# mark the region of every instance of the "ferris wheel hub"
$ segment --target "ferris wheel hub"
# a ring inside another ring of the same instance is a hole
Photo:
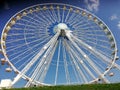
[[[64,23],[60,23],[54,27],[54,31],[52,32],[57,33],[58,31],[61,32],[62,32],[69,29],[67,25]]]
[[[68,29],[68,27],[65,23],[60,23],[57,25],[58,29],[62,30],[63,28],[64,30]]]

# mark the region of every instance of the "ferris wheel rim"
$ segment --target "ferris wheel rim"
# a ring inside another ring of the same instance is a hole
[[[7,25],[7,23],[8,25],[10,21],[18,14],[22,12],[27,9],[31,9],[30,8],[42,5],[54,5],[52,4],[57,5],[66,5],[72,7],[77,8],[86,12],[89,14],[90,14],[95,17],[100,21],[107,27],[111,34],[114,39],[115,47],[117,50],[117,47],[115,39],[111,31],[108,27],[103,21],[93,14],[83,9],[72,5],[59,3],[45,3],[43,4],[39,4],[28,7],[20,11],[11,17],[8,21],[3,29],[1,37],[2,39],[3,37],[4,31]],[[11,63],[11,67],[12,67],[14,71],[18,71],[20,74],[20,71],[18,70],[17,69],[10,61],[6,55],[6,53],[3,47],[3,45],[1,46],[2,50],[2,51],[6,59],[9,63],[10,65]],[[111,65],[108,70],[105,71],[103,75],[105,75],[112,67],[114,65],[116,56],[117,56],[117,52],[115,52],[114,57],[114,59]],[[3,41],[1,38],[1,42]]]

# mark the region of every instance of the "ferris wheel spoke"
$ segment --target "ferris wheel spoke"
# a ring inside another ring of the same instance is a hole
[[[74,22],[74,21],[73,17],[74,18],[77,16],[75,12],[73,11],[70,12],[74,12],[70,15],[69,13],[68,20],[65,22],[68,22],[70,24]]]
[[[32,50],[28,48],[29,49],[24,49],[26,50],[22,51],[23,53],[20,52],[18,53],[16,53],[12,56],[15,56],[15,57],[11,59],[11,62],[14,62],[16,63],[13,64],[16,64],[21,61],[25,59],[27,57],[32,55],[30,54],[33,54],[34,57],[34,54],[33,53],[35,53],[35,51],[34,52],[29,52]],[[19,58],[17,62],[16,60],[16,62],[14,61],[21,56],[22,56],[27,53],[28,53],[24,58],[23,56],[20,60]],[[20,55],[17,56],[16,55],[16,54],[18,54]],[[39,50],[36,50],[36,52],[37,51]],[[21,54],[19,54],[19,53],[21,53]],[[11,55],[10,57],[12,57]]]
[[[60,8],[61,7],[57,6],[57,15],[58,21],[57,22],[59,23],[61,19],[60,14]]]
[[[48,15],[48,19],[49,17],[52,22],[53,23],[55,23],[54,17],[50,10],[48,9],[47,8],[47,12],[49,16]]]
[[[53,22],[56,22],[57,18],[57,17],[54,10],[53,6],[50,6],[49,10],[48,8],[48,11],[51,16],[52,21],[53,19]]]
[[[42,83],[43,81],[40,80],[43,79],[44,80],[44,78],[43,78],[45,74],[45,72],[47,72],[47,70],[49,67],[47,67],[50,63],[49,62],[51,62],[51,59],[50,58],[52,58],[50,52],[54,48],[54,50],[53,51],[56,49],[56,47],[55,44],[56,42],[53,42],[52,45],[47,50],[44,55],[42,57],[39,64],[38,64],[38,66],[37,65],[35,71],[33,72],[32,76],[31,76],[32,80],[39,80]],[[46,63],[47,63],[47,66],[46,66]],[[54,46],[55,46],[55,47]],[[53,52],[54,53],[54,52]],[[50,54],[50,55],[49,55]],[[45,69],[46,69],[46,70]],[[42,77],[42,78],[41,78]]]
[[[27,46],[28,47],[29,47],[29,49],[35,48],[36,47],[45,42],[47,41],[42,41],[42,42],[35,45],[31,48],[30,48],[27,44],[16,45],[19,47],[14,47],[10,49],[7,50],[8,53],[13,51],[14,50],[19,50],[19,48],[21,48],[22,46],[22,48]],[[29,42],[28,44],[30,44]]]
[[[43,54],[47,47],[48,48],[50,44],[54,41],[56,41],[59,35],[59,32],[53,38],[51,38],[51,40],[48,43],[45,44],[44,47],[40,50],[40,52],[36,55],[36,57],[33,58],[31,61],[31,62],[35,62],[37,60],[37,58],[39,58],[39,56],[41,56],[43,52]],[[23,70],[23,72],[26,72],[27,70],[25,68],[27,68],[26,66]],[[29,64],[30,64],[31,67],[31,63],[28,64],[29,67]],[[38,57],[36,58],[36,57]],[[36,59],[34,60],[34,59]],[[24,71],[25,70],[25,71]]]
[[[114,52],[112,50],[108,53],[99,49],[99,51],[97,48],[96,50],[107,58],[107,60],[111,61],[112,59],[111,52]],[[100,58],[102,59],[101,56]],[[107,55],[106,56],[106,54],[107,54]]]
[[[69,15],[71,10],[69,9],[65,18],[65,22],[67,22]]]
[[[57,32],[53,38],[47,43],[44,45],[44,46],[36,56],[27,64],[21,72],[20,74],[19,74],[15,77],[13,82],[12,83],[13,86],[22,76],[22,75],[26,73],[30,68],[37,60],[46,50],[53,41],[56,41],[60,33],[61,32]]]
[[[30,31],[32,33],[33,32],[34,34],[35,30],[43,31],[44,29],[44,27],[34,28],[29,28],[30,29],[28,30],[28,28],[23,28],[21,27],[22,28],[18,27],[12,27],[11,29],[14,31],[19,31],[17,30],[22,31],[26,30],[24,31]],[[40,25],[42,25],[41,23]],[[9,36],[10,36],[10,35],[9,34]]]
[[[31,49],[28,48],[24,49],[20,51],[13,53],[10,55],[8,56],[10,57],[15,57],[14,56],[18,57],[15,55],[18,55],[25,51],[31,51],[29,50]],[[13,59],[13,58],[10,60],[12,61]],[[9,52],[7,53],[12,53],[10,52]]]
[[[100,60],[98,63],[94,58],[93,61],[100,69],[104,71],[105,69],[105,67],[103,67],[106,65],[107,67],[108,63],[103,61],[100,59]],[[102,61],[102,64],[99,64],[100,61],[101,63]],[[97,58],[99,59],[98,56]],[[104,66],[102,65],[103,64],[104,64]]]
[[[58,44],[58,40],[53,48],[52,52],[50,54],[46,59],[48,60],[45,60],[49,62],[48,63],[45,67],[44,69],[45,69],[42,74],[39,81],[43,82],[47,73],[47,72],[49,68],[54,54],[57,46]]]
[[[55,21],[56,23],[57,21],[57,16],[53,7],[51,5],[51,13],[53,14],[53,18]]]
[[[89,24],[85,21],[83,21],[84,19],[80,21],[73,24],[72,25],[72,26],[77,27],[84,27],[89,28]],[[85,24],[85,22],[86,22],[86,23]]]
[[[11,35],[7,35],[10,37],[11,36],[23,36],[23,34],[21,33],[13,33]],[[28,35],[35,35],[32,33],[28,33]]]
[[[77,25],[75,24],[81,25],[81,22],[83,25],[83,18],[85,17],[81,17],[77,12],[77,15],[73,17],[75,18],[73,20],[72,19],[70,23],[72,23],[69,25],[73,26]],[[79,18],[79,19],[78,20],[78,18]]]
[[[84,24],[87,28],[88,23],[83,23],[87,21],[84,20],[85,17],[82,17],[80,13],[78,12],[79,13],[76,12],[77,15],[75,16],[73,20],[71,20],[71,25],[75,27],[80,26],[78,25],[83,25],[84,27]],[[87,25],[86,26],[86,24],[87,24]]]
[[[92,34],[86,34],[88,33],[84,34],[86,33],[82,34],[81,32],[81,35],[78,35],[79,33],[75,36],[82,37],[80,36],[84,37],[82,36],[87,36],[87,38],[94,38],[95,40],[96,37],[101,38],[106,38],[102,35]],[[102,41],[102,40],[101,39],[101,41]]]
[[[75,13],[72,13],[71,17],[69,14],[67,21],[65,22],[69,22],[67,23],[72,24],[70,23],[74,21],[72,21],[75,16],[76,16]]]
[[[65,9],[63,7],[62,14],[62,18],[61,16],[62,21],[61,21],[63,24],[64,20],[65,14]]]
[[[7,52],[11,52],[13,50],[18,49],[25,46],[33,43],[38,41],[41,42],[35,45],[33,46],[37,46],[43,43],[44,43],[50,39],[51,37],[48,38],[44,38],[44,40],[42,42],[41,39],[40,39],[33,41],[23,44],[23,43],[17,45],[17,48],[16,46],[12,46],[8,48],[6,49],[8,49]]]
[[[90,25],[89,24],[82,21],[74,25],[73,26],[73,27],[80,28],[84,30],[91,28],[90,27]]]
[[[87,21],[81,20],[80,22],[76,22],[75,26],[74,24],[73,27],[80,28],[84,30],[89,30],[91,28],[96,29],[94,28],[100,29],[95,25],[97,24],[92,23],[94,24],[89,24]],[[92,25],[92,27],[90,26]],[[83,17],[83,19],[84,19],[84,18]]]
[[[22,18],[20,21],[19,21],[15,23],[19,25],[23,25],[23,26],[26,25],[28,25],[36,27],[38,26],[34,21],[30,21],[26,19]],[[25,22],[24,23],[24,25],[21,23]]]
[[[113,66],[119,70],[120,70],[120,65],[116,63],[113,65]]]
[[[50,8],[45,6],[43,7],[47,7],[46,8],[45,12],[46,10],[48,17],[51,21],[51,23],[54,23],[55,22],[54,19],[53,15],[50,10],[53,10],[53,7],[52,9]],[[46,15],[46,14],[45,13],[45,15]]]
[[[18,22],[18,23],[15,24],[18,25],[20,27],[27,27],[36,29],[36,26],[31,25],[27,24],[23,24]]]
[[[71,65],[72,65],[72,68],[76,78],[76,83],[81,83],[79,79],[79,77],[77,73],[78,71],[75,66],[73,61],[71,60],[71,56],[69,54],[68,58],[69,57]],[[81,77],[80,76],[80,78],[81,78]],[[71,81],[70,82],[71,84]]]
[[[93,26],[91,28],[83,30],[82,29],[80,30],[74,30],[74,33],[82,33],[80,32],[85,33],[92,33],[94,31],[95,33],[104,33],[100,30],[102,29],[96,28]],[[93,31],[92,31],[90,30],[94,30]],[[81,30],[82,30],[82,31],[81,32]]]
[[[96,59],[100,59],[99,60],[104,63],[101,64],[105,63],[103,64],[105,65],[109,64],[105,62],[107,61],[104,62],[103,60],[101,61],[101,58],[97,57],[94,59],[92,57],[92,59],[96,65],[100,67],[102,71],[103,70],[104,72],[104,68],[100,63],[99,65],[100,62],[96,61]],[[94,57],[94,54],[90,54],[93,55]],[[77,51],[76,53],[78,53]],[[78,46],[79,46],[79,45],[78,44]],[[74,49],[74,51],[75,51],[75,50]]]
[[[83,38],[81,39],[91,42],[95,41],[97,39],[93,37],[95,36],[94,35],[92,36],[87,36],[85,39],[83,36],[88,34],[83,34],[81,35],[75,34],[77,38],[78,36],[79,39]],[[109,45],[109,41],[98,39],[97,40],[104,43],[108,43]],[[91,41],[92,39],[93,41]],[[102,38],[102,37],[101,36],[101,38]],[[104,38],[104,37],[103,36],[103,38]]]
[[[37,19],[38,17],[37,18],[35,14],[33,14],[33,12],[30,13],[28,13],[28,15],[26,15],[28,17],[26,18],[28,20],[30,19],[31,21],[36,22],[36,24],[42,22],[41,21]],[[28,19],[27,18],[28,18]]]
[[[98,30],[100,29],[95,27],[97,26],[92,26],[92,28],[91,28],[88,26],[84,26],[81,24],[77,26],[72,26],[76,28],[73,32],[74,34],[74,32],[77,33],[82,33],[80,32],[87,33],[89,31],[91,32],[92,34],[94,31],[95,30],[94,29]],[[91,30],[93,30],[93,31],[90,31]]]
[[[44,16],[44,12],[46,11],[39,11],[42,12],[38,15],[42,17],[40,18],[43,18],[43,21],[47,22],[45,23],[49,25],[50,23],[51,25],[51,21],[49,19],[48,21],[48,17],[47,19],[45,14]]]
[[[49,58],[48,55],[49,57],[50,51],[54,48],[56,47],[54,47],[56,42],[53,42],[51,46],[50,46],[42,57],[41,61],[37,67],[37,69],[36,70],[39,70],[37,72],[39,71],[39,73],[38,75],[38,72],[36,76],[34,73],[36,73],[36,72],[35,70],[33,74],[33,78],[36,78],[34,77],[38,78],[39,78],[39,75],[40,73],[41,75],[44,68],[45,70],[45,64],[43,64],[50,61],[47,61],[47,58]],[[41,65],[42,60],[43,62]],[[50,60],[51,59],[49,59],[49,60]],[[37,76],[38,76],[38,77],[37,77]]]
[[[89,83],[88,82],[84,74],[81,70],[78,63],[77,62],[75,56],[76,54],[73,52],[72,51],[69,43],[69,46],[66,42],[65,40],[64,42],[65,44],[69,54],[74,65],[76,69],[74,69],[74,72],[78,71],[77,72],[78,74],[75,73],[76,75],[77,80],[79,81],[80,80],[84,80],[81,82],[85,83]],[[74,68],[74,67],[73,66],[73,68]],[[78,78],[78,76],[79,76],[79,77]],[[81,79],[81,77],[82,77],[82,78]]]
[[[45,24],[46,26],[47,21],[46,23],[46,19],[45,21],[42,17],[43,16],[37,13],[32,14],[35,16],[35,19],[36,17],[39,21],[39,25],[42,25],[42,28]]]
[[[7,37],[15,37],[18,36],[18,38],[13,39],[12,41],[9,41],[7,43],[10,43],[15,41],[24,40],[24,37],[28,37],[28,41],[29,39],[34,39],[38,37],[41,37],[42,38],[42,37],[49,37],[49,35],[47,35],[45,33],[37,33],[38,35],[34,35],[34,34],[28,33],[23,36],[22,34],[19,34],[19,33],[18,34],[12,34]],[[39,35],[39,36],[38,35]],[[16,40],[17,39],[17,40]]]
[[[77,82],[79,82],[79,78],[77,73],[78,69],[77,71],[76,68],[74,64],[73,60],[70,55],[70,53],[69,44],[68,46],[66,40],[63,41],[64,46],[66,46],[67,53],[69,54],[68,57],[72,66],[73,70],[75,74],[75,76],[77,80]]]
[[[67,84],[70,84],[70,77],[68,68],[68,64],[66,56],[67,55],[66,52],[64,41],[62,42],[63,48],[62,46],[63,54],[64,63],[65,73],[66,74],[65,77],[66,75]]]
[[[98,59],[100,59],[103,63],[107,65],[110,64],[110,60],[109,63],[106,60],[103,60],[104,59],[94,55],[94,53],[90,53],[93,54],[93,56],[97,57]],[[105,56],[110,59],[112,60],[112,58],[111,55],[110,55],[111,53],[109,53],[107,54],[107,52],[106,53],[100,50],[99,50],[100,53],[102,53]],[[98,64],[98,66],[100,66],[102,68],[102,66]],[[93,61],[97,63],[99,62]],[[112,50],[110,50],[111,52]],[[96,45],[97,46],[97,45]],[[97,51],[98,51],[98,50]],[[104,69],[103,69],[104,70]]]
[[[38,23],[39,23],[41,22],[37,19],[34,19],[34,16],[36,15],[32,14],[33,15],[30,14],[26,16],[28,18],[34,22],[34,21]]]
[[[83,28],[79,28],[78,30],[74,30],[73,33],[74,34],[78,35],[78,33],[81,33],[81,35],[86,34],[92,33],[90,32],[92,31],[88,31],[91,29],[87,30],[85,28],[83,31]]]
[[[51,14],[50,16],[48,12],[47,14],[47,10],[43,10],[45,11],[42,11],[43,15],[44,18],[45,16],[46,22],[47,20],[48,24],[52,24],[53,22],[52,18],[51,20]]]
[[[86,42],[91,42],[89,43],[97,44],[96,40],[97,41],[98,41],[102,43],[108,44],[110,43],[104,40],[99,39],[95,40],[97,39],[95,38],[91,36],[92,37],[88,36],[87,38],[84,38],[84,35],[79,36],[81,35],[77,35],[75,36],[79,38],[77,39],[80,39]]]
[[[45,20],[46,18],[46,21],[50,24],[52,24],[53,23],[51,18],[51,14],[50,16],[49,13],[48,14],[47,9],[42,12],[44,16],[45,17],[46,16]]]
[[[91,66],[96,72],[99,76],[99,77],[103,79],[105,83],[106,82],[109,83],[109,82],[102,74],[99,67],[98,67],[93,63],[95,62],[91,62],[93,61],[84,53],[85,52],[81,50],[77,45],[71,38],[72,37],[74,38],[71,33],[71,37],[69,35],[68,37],[71,42],[74,46],[74,47],[78,48],[77,49],[88,62]],[[100,77],[100,75],[101,75],[101,76]]]
[[[40,32],[36,33],[40,36],[49,36],[50,33],[46,32],[38,33]],[[26,32],[28,33],[24,32],[26,34],[23,36],[27,36],[31,37],[32,35],[32,37],[36,35],[32,34],[34,33],[30,33]],[[37,34],[36,36],[37,37]]]
[[[22,17],[21,22],[17,22],[16,25],[18,23],[22,23],[23,22],[32,26],[33,25],[34,26],[38,26],[39,23],[31,22],[28,20],[23,18]]]
[[[78,62],[82,63],[81,64],[91,77],[94,79],[96,78],[92,73],[87,67],[84,62],[79,56],[78,53],[74,52],[74,49],[73,51],[71,47],[72,54],[73,53],[74,54],[78,61]]]
[[[56,71],[55,78],[55,82],[54,82],[56,86],[58,76],[59,64],[60,56],[61,44],[61,39],[59,40],[59,44],[58,55],[57,62]]]
[[[104,48],[102,50],[104,50],[105,52],[101,51],[103,55],[104,54],[105,56],[110,57],[111,56],[111,53],[109,53],[109,52],[112,52],[112,49],[108,48],[107,46],[100,45],[94,41],[90,41],[91,39],[84,39],[84,38],[82,39],[82,38],[79,38],[87,43],[90,43],[93,44],[95,47]],[[104,43],[104,45],[105,45],[105,42],[101,42],[101,43]],[[95,40],[93,39],[93,40]],[[108,51],[110,51],[108,52]],[[107,44],[107,43],[106,43]],[[109,45],[109,44],[108,45]],[[106,51],[105,50],[106,50]],[[106,53],[106,54],[105,54]]]
[[[75,23],[81,22],[82,21],[78,20],[79,16],[81,20],[81,16],[80,16],[76,13],[78,15],[75,15],[73,20],[71,20],[70,24],[71,22],[71,26],[74,26]]]
[[[75,48],[77,48],[77,49],[82,55],[91,65],[93,68],[98,67],[96,66],[95,65],[90,59],[79,47],[71,38],[69,38]],[[97,73],[101,74],[100,73],[100,70],[99,69],[97,70],[96,68]]]
[[[25,62],[21,64],[22,65],[17,68],[20,70],[21,70],[25,67],[23,66],[26,66],[27,62],[28,64],[30,60],[36,55],[38,51],[37,50],[35,54],[35,52],[28,53],[28,55],[24,56],[26,57],[20,58],[22,59],[20,60]],[[29,58],[25,61],[24,61],[27,56]]]
[[[74,57],[75,53],[74,55],[71,51],[70,53],[70,57],[71,55],[72,60],[76,67],[76,70],[78,70],[78,74],[80,78],[82,75],[81,81],[83,78],[83,83],[88,83],[88,82],[85,76],[81,70],[77,62],[76,63],[75,55]]]
[[[79,26],[84,27],[82,26],[89,27],[90,26],[91,27],[95,26],[96,28],[95,24],[91,26],[90,25],[92,24],[89,24],[89,19],[84,19],[88,17],[81,17],[83,16],[79,14],[79,17],[77,18],[76,23],[72,25],[75,27]],[[77,22],[77,20],[79,20],[79,22]],[[80,20],[78,19],[78,18],[80,18]]]
[[[11,59],[11,62],[15,61],[17,58],[23,55],[29,51],[31,51],[29,49],[27,50],[21,54],[20,54],[17,56]],[[15,64],[16,64],[20,61],[19,60],[14,63]],[[20,62],[22,59],[21,57]],[[28,55],[29,55],[29,54],[28,53]],[[25,57],[24,56],[24,58],[25,58]]]
[[[32,77],[31,78],[26,84],[25,87],[29,87],[30,85],[33,81],[34,80],[32,75],[33,75],[34,72],[39,64],[38,62],[35,67],[34,65],[34,67],[31,72],[30,72],[28,76]]]
[[[84,62],[79,56],[78,51],[77,53],[75,49],[74,51],[72,47],[69,47],[74,56],[78,59],[75,60],[79,60],[78,61],[84,68],[93,79],[95,79],[95,77],[92,72],[88,69]]]
[[[104,76],[101,76],[99,75],[102,75],[101,70],[98,66],[96,66],[94,62],[82,51],[76,47],[81,53],[83,57],[84,55],[84,57],[88,62],[93,69],[93,70],[97,71],[96,72],[99,76],[100,78],[104,79],[104,81],[108,83],[109,81],[107,79],[106,80]]]
[[[54,23],[56,22],[53,15],[49,9],[48,8],[47,13],[51,16],[49,17],[53,24]]]
[[[33,79],[33,75],[32,78],[33,80],[36,80],[34,81],[38,80],[42,83],[44,79],[45,75],[46,72],[47,74],[47,69],[49,69],[49,68],[48,66],[47,68],[48,64],[51,64],[49,63],[50,61],[50,57],[47,56],[46,59],[41,67],[38,66],[37,69],[39,67],[38,71],[35,71],[39,73],[34,74],[34,79]],[[49,57],[49,61],[48,59]],[[47,66],[46,65],[47,62]]]
[[[72,65],[72,68],[74,72],[76,79],[76,83],[81,83],[79,79],[79,77],[77,73],[78,71],[75,66],[74,64],[73,66],[74,62],[71,60],[71,56],[69,55],[71,65]],[[80,76],[80,78],[81,78],[81,77]]]
[[[98,58],[100,59],[103,60],[104,63],[109,62],[107,64],[109,63],[110,64],[110,61],[109,58],[106,56],[105,55],[102,55],[102,53],[97,52],[97,58]],[[99,53],[99,55],[101,55],[101,56],[98,56],[98,53]],[[92,53],[96,55],[95,53]],[[98,50],[94,51],[95,52]],[[104,57],[106,57],[104,58]],[[106,59],[105,58],[106,58]]]
[[[99,37],[106,37],[104,35],[94,34],[87,34],[89,36],[95,36],[95,35]],[[81,33],[82,35],[86,35],[85,33]]]
[[[28,61],[29,63],[31,59],[35,57],[35,56],[39,51],[39,49],[37,49],[33,52],[31,52],[27,55],[25,55],[29,57],[25,62],[24,61],[24,65],[23,63],[19,68],[23,69],[23,67],[27,65]],[[25,57],[23,57],[22,59],[23,61]],[[33,53],[33,55],[30,55],[31,54]],[[28,56],[32,56],[30,57]],[[36,64],[36,66],[37,66],[37,65]],[[28,76],[29,76],[29,75],[28,74]]]
[[[102,54],[103,53],[98,52],[98,50],[93,49],[91,46],[83,42],[79,39],[75,38],[77,37],[71,36],[76,40],[82,45],[89,50],[94,54],[103,59],[104,60],[110,61],[108,60],[110,59]]]
[[[31,48],[30,45],[31,44],[37,43],[34,45],[32,45],[33,47],[36,46],[36,47],[44,43],[45,42],[46,42],[52,37],[46,37],[48,38],[43,37],[37,40],[37,39],[30,42],[29,42],[27,38],[29,37],[26,38],[26,36],[24,36],[24,39],[27,46]],[[41,41],[42,39],[43,41]],[[43,39],[44,39],[45,40],[43,40]]]
[[[97,45],[96,39],[91,37],[83,38],[85,37],[75,35],[79,38],[78,39],[84,40],[82,41],[88,42],[97,46],[103,47],[107,49],[112,50],[107,47],[108,46]],[[102,45],[102,43],[109,45],[109,42],[108,42],[104,40],[99,40],[98,38],[99,43],[100,41]]]

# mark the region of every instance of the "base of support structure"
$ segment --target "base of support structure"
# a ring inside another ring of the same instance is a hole
[[[1,79],[0,88],[0,89],[4,88],[7,89],[12,88],[12,81],[9,79],[3,79],[2,81]]]

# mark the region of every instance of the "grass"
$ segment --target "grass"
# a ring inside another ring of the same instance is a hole
[[[120,83],[116,83],[118,84],[97,84],[83,85],[78,85],[64,86],[47,86],[37,87],[23,88],[18,88],[14,89],[16,88],[10,89],[8,90],[120,90]],[[6,90],[8,89],[4,89],[2,90]]]

